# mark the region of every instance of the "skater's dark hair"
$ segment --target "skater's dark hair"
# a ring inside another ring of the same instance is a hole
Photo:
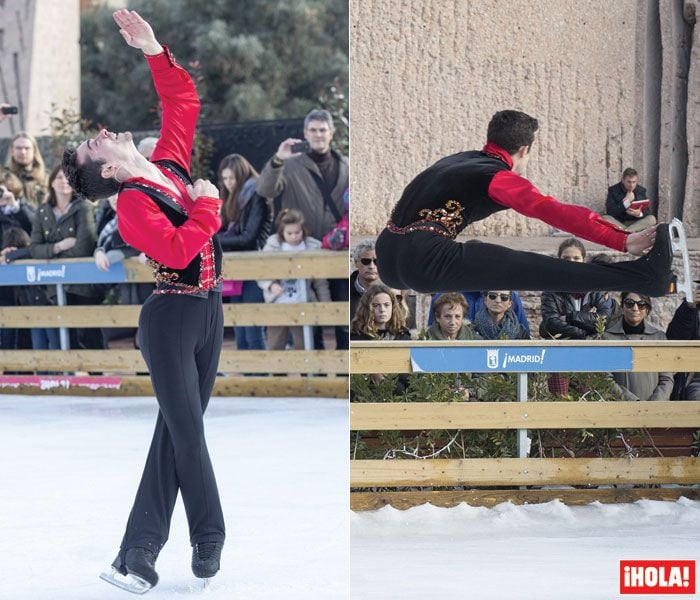
[[[101,174],[102,165],[107,161],[95,161],[87,157],[82,163],[78,165],[76,149],[65,149],[62,160],[62,169],[74,191],[83,197],[95,200],[109,197],[119,192],[120,183],[114,178],[105,179]]]
[[[449,309],[457,306],[461,306],[463,310],[463,317],[466,317],[468,310],[468,303],[464,295],[458,292],[450,292],[441,295],[435,302],[433,310],[435,318],[439,318],[443,307],[447,306]]]
[[[487,141],[496,144],[510,154],[515,154],[521,146],[525,146],[530,147],[534,141],[535,133],[538,128],[538,120],[532,117],[523,112],[512,110],[504,110],[494,114],[488,126],[487,137]]]
[[[559,246],[557,254],[558,258],[560,258],[565,250],[571,247],[574,247],[580,250],[583,259],[585,260],[586,256],[586,251],[585,247],[581,241],[575,237],[571,237],[564,240]]]
[[[629,177],[633,177],[638,176],[638,172],[633,168],[632,167],[628,167],[623,171],[622,176],[623,179]]]

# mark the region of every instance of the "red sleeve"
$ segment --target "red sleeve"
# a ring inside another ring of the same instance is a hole
[[[118,229],[125,242],[166,266],[175,269],[185,268],[221,226],[219,214],[221,202],[218,198],[206,197],[199,197],[196,202],[185,223],[179,227],[174,226],[151,198],[136,190],[124,190],[119,196],[117,208],[118,216]]]
[[[591,242],[598,243],[619,251],[626,251],[626,240],[628,233],[618,228],[587,208],[582,206],[562,204],[553,197],[543,195],[526,179],[512,171],[504,170],[495,174],[488,188],[488,195],[494,202],[512,209],[526,216],[538,218],[548,224]]]
[[[189,174],[190,160],[196,124],[200,107],[200,101],[189,73],[175,62],[168,48],[164,52],[153,56],[145,55],[150,67],[154,84],[162,106],[162,121],[160,137],[150,161],[170,160],[185,168]]]

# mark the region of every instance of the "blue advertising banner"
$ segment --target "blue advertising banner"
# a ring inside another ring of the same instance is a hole
[[[630,371],[632,367],[632,348],[619,346],[603,347],[576,347],[500,346],[491,348],[463,347],[417,347],[411,349],[411,364],[414,372],[598,372]]]
[[[114,263],[106,273],[100,270],[92,263],[57,263],[13,264],[0,266],[0,285],[37,285],[60,284],[97,283],[121,283],[127,281],[123,263]]]

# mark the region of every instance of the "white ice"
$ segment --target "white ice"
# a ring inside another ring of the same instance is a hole
[[[374,512],[354,513],[351,520],[351,562],[352,600],[407,600],[433,598],[444,600],[602,600],[646,597],[638,595],[619,595],[619,561],[629,559],[695,559],[700,566],[700,502],[682,498],[675,502],[640,501],[630,504],[609,505],[594,503],[584,506],[567,506],[557,501],[544,504],[517,506],[506,502],[491,509],[461,505],[450,509],[424,505],[403,512],[388,506]],[[690,596],[655,596],[650,598],[686,598]]]
[[[348,401],[328,399],[213,398],[204,421],[225,515],[227,532],[221,570],[206,591],[190,571],[191,554],[184,511],[178,499],[171,535],[158,560],[160,583],[144,598],[175,599],[201,595],[209,600],[344,599],[349,588],[348,435]],[[0,600],[127,600],[137,597],[98,580],[115,556],[142,469],[156,416],[156,400],[145,398],[107,398],[0,396]]]

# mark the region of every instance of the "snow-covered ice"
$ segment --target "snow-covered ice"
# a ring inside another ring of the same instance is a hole
[[[347,400],[319,399],[213,398],[204,421],[225,515],[227,535],[220,572],[205,592],[190,570],[191,554],[184,511],[178,499],[170,538],[157,561],[160,584],[145,597],[175,599],[201,594],[209,600],[346,599],[349,587],[348,434]],[[157,410],[154,398],[107,398],[0,396],[0,598],[4,600],[127,600],[135,597],[97,579],[115,557],[148,448]]]
[[[644,597],[619,595],[619,561],[630,559],[695,559],[700,566],[700,502],[682,498],[675,502],[638,501],[632,504],[568,506],[556,501],[543,504],[519,506],[503,503],[491,509],[463,504],[449,509],[425,505],[402,511],[387,506],[374,512],[354,513],[351,520],[351,598],[359,600],[408,600],[438,597],[444,600],[603,600]]]

